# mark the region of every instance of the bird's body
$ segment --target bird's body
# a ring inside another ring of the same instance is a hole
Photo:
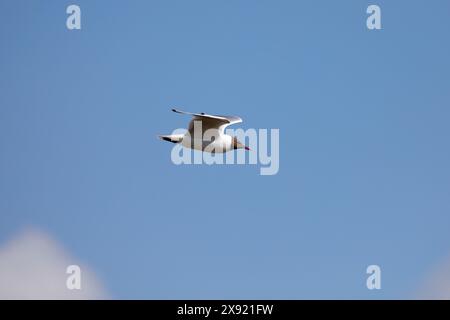
[[[163,135],[159,136],[161,139],[175,143],[179,143],[185,147],[206,152],[221,153],[236,149],[244,149],[248,150],[250,149],[238,141],[237,138],[230,135],[225,134],[225,128],[229,125],[242,122],[241,118],[233,116],[228,116],[210,115],[203,113],[190,113],[172,109],[176,113],[192,115],[193,117],[189,124],[187,132],[185,134],[169,135]]]

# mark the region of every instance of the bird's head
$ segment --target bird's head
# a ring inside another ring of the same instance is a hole
[[[242,149],[249,150],[250,152],[250,148],[242,143],[235,137],[233,137],[233,149]]]

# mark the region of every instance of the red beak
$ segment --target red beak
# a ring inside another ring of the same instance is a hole
[[[245,150],[251,151],[251,149],[247,146],[245,146]]]

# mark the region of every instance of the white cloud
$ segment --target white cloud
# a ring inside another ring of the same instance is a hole
[[[427,299],[450,300],[450,257],[449,259],[445,260],[431,270],[425,280],[420,290],[418,298],[423,299]]]
[[[0,299],[102,299],[107,298],[106,292],[89,268],[72,257],[54,240],[45,233],[35,230],[27,230],[0,247]],[[69,276],[66,272],[66,267],[73,264],[81,266],[81,290],[69,290],[66,286],[66,281]]]

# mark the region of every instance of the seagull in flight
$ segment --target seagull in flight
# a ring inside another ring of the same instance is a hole
[[[242,143],[235,137],[225,134],[225,128],[233,124],[241,123],[242,119],[239,117],[233,116],[211,115],[203,113],[194,113],[181,111],[176,109],[172,109],[173,112],[192,116],[187,132],[184,134],[159,135],[160,139],[174,143],[179,143],[185,147],[206,152],[216,153],[223,153],[231,150],[240,149],[250,150],[250,148]]]

